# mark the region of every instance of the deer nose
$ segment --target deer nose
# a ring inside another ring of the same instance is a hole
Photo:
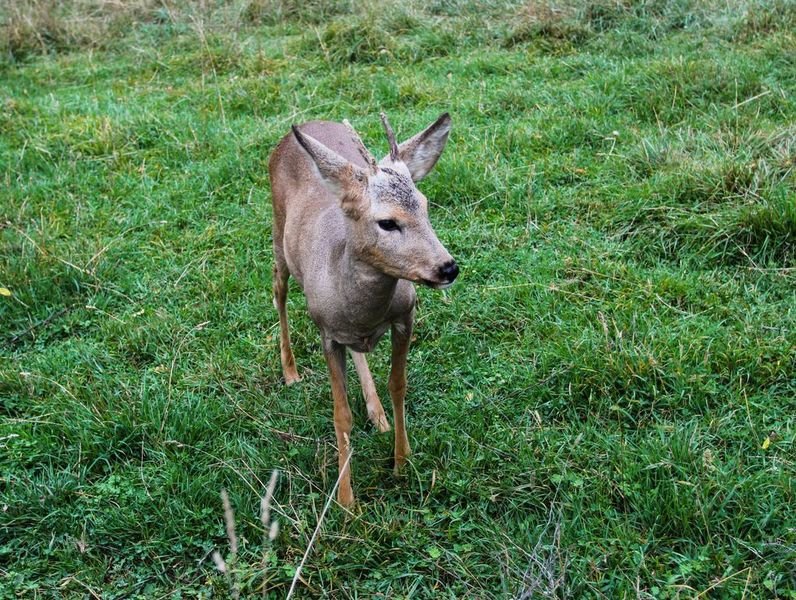
[[[451,260],[441,266],[438,270],[438,274],[441,280],[450,283],[455,280],[459,273],[459,268],[455,261]]]

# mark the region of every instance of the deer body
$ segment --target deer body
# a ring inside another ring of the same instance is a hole
[[[459,270],[436,237],[428,221],[426,200],[414,186],[434,165],[445,144],[450,126],[449,116],[444,115],[424,131],[398,147],[386,118],[382,116],[391,146],[390,154],[377,164],[349,124],[315,121],[297,127],[279,143],[269,162],[274,219],[274,303],[279,312],[281,362],[287,385],[299,380],[290,344],[286,308],[287,280],[291,274],[305,293],[309,314],[319,328],[331,381],[341,477],[337,500],[348,506],[354,501],[349,468],[351,413],[348,405],[345,372],[346,348],[351,352],[367,404],[369,418],[381,432],[390,428],[377,394],[364,354],[372,350],[389,328],[392,335],[392,356],[389,388],[394,410],[396,468],[401,468],[409,453],[403,406],[406,388],[406,360],[412,329],[416,298],[412,280],[436,287],[451,285]]]

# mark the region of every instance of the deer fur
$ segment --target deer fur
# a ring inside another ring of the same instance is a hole
[[[344,506],[354,502],[350,473],[352,419],[346,391],[346,348],[351,354],[361,383],[370,420],[382,433],[390,429],[365,357],[390,328],[392,351],[389,386],[395,425],[395,467],[400,470],[410,452],[405,423],[406,366],[416,304],[415,282],[441,289],[452,284],[458,273],[457,265],[438,239],[429,221],[427,198],[414,186],[435,166],[450,132],[450,116],[446,113],[417,135],[399,145],[384,114],[382,118],[391,152],[377,163],[349,123],[314,121],[295,127],[283,138],[270,157],[269,168],[273,207],[273,238],[275,261],[273,275],[274,302],[280,318],[280,354],[285,382],[289,385],[299,381],[289,336],[286,302],[288,277],[292,275],[304,292],[310,316],[318,326],[331,383],[340,472],[338,500]]]

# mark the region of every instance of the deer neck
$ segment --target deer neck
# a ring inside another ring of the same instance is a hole
[[[361,256],[357,254],[351,244],[347,244],[341,260],[343,277],[339,278],[339,286],[338,290],[345,304],[363,325],[369,323],[375,325],[382,322],[390,307],[399,280],[384,273],[364,260]]]

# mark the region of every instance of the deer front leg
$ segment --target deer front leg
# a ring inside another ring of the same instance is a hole
[[[350,473],[350,463],[351,445],[350,436],[352,428],[352,414],[347,400],[345,367],[346,361],[346,352],[345,347],[332,340],[323,339],[324,352],[329,372],[334,404],[334,423],[338,448],[338,463],[339,475],[338,502],[344,506],[351,506],[354,501]]]
[[[360,380],[369,419],[378,430],[383,433],[390,430],[390,426],[379,398],[376,389],[367,361],[365,354],[353,351],[350,351]]]
[[[392,353],[391,362],[391,369],[389,381],[389,389],[393,406],[393,413],[395,432],[395,469],[396,473],[400,471],[411,452],[405,425],[404,403],[407,383],[406,372],[407,357],[412,333],[413,312],[405,320],[393,324],[391,330]]]
[[[290,343],[286,305],[289,272],[288,274],[286,267],[280,269],[277,263],[273,269],[273,282],[274,304],[278,311],[280,324],[280,353],[281,361],[285,383],[289,385],[300,381]]]

